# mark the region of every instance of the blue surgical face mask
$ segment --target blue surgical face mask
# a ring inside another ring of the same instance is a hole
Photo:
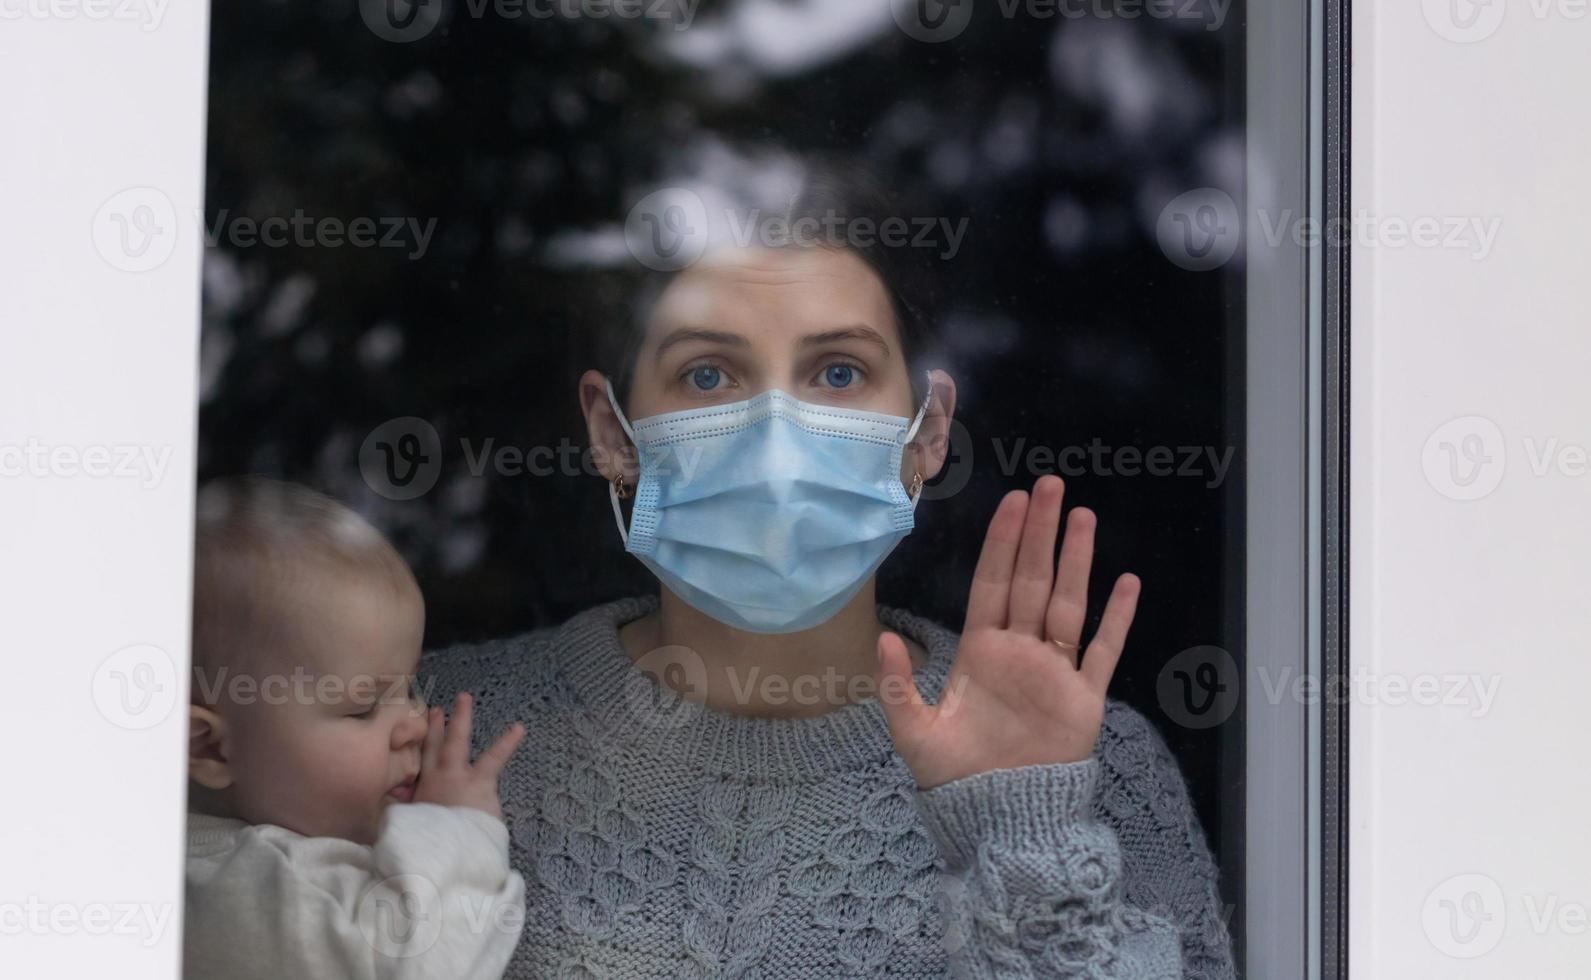
[[[917,432],[928,404],[926,399],[914,419],[802,402],[776,389],[742,402],[657,415],[628,422],[608,383],[608,397],[638,452],[640,473],[628,532],[615,489],[609,486],[615,515],[627,551],[640,559],[671,591],[700,611],[732,627],[758,633],[787,633],[812,628],[836,615],[914,525],[914,510],[921,483],[910,496],[900,477],[903,450]]]

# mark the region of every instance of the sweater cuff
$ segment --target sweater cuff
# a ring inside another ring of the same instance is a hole
[[[938,842],[948,863],[953,867],[968,865],[983,844],[1018,850],[1038,849],[1049,851],[1074,832],[1081,823],[1094,820],[1092,808],[1099,777],[1099,765],[1093,757],[1079,762],[1000,769],[972,775],[917,794],[916,799],[926,828]]]

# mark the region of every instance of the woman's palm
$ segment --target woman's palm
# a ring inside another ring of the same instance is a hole
[[[1079,662],[1080,633],[1084,622],[1095,525],[1093,513],[1080,508],[1071,512],[1058,565],[1053,559],[1065,486],[1058,477],[1045,477],[1036,484],[1033,493],[1013,492],[1003,500],[991,521],[974,578],[957,655],[937,705],[924,704],[911,681],[909,657],[901,637],[887,632],[879,640],[884,709],[896,747],[924,790],[988,770],[1079,761],[1090,757],[1103,719],[1105,693],[1132,622],[1140,587],[1136,575],[1122,575],[1115,584],[1098,631]]]

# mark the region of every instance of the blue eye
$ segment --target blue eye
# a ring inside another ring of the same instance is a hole
[[[722,373],[719,368],[708,366],[695,368],[691,375],[691,381],[699,390],[708,391],[717,388],[722,378]]]
[[[831,387],[842,388],[849,386],[854,379],[855,370],[852,366],[844,364],[834,364],[826,368],[824,372],[824,379]]]

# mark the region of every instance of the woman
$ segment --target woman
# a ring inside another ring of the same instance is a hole
[[[1095,517],[1074,507],[1061,530],[1063,482],[1054,476],[1004,498],[990,523],[960,636],[906,612],[875,606],[874,572],[909,527],[918,492],[943,467],[956,384],[943,370],[915,388],[908,366],[920,340],[914,317],[878,251],[843,243],[723,248],[672,277],[657,295],[615,379],[592,370],[579,379],[581,406],[626,547],[660,578],[660,595],[597,606],[555,630],[430,654],[421,670],[434,697],[475,691],[480,733],[522,720],[530,735],[503,775],[501,794],[516,864],[527,878],[529,918],[509,977],[1233,976],[1213,865],[1174,762],[1148,723],[1104,694],[1133,618],[1140,583],[1130,574],[1116,580],[1097,634],[1081,649]],[[834,211],[833,187],[798,197],[788,217]]]

